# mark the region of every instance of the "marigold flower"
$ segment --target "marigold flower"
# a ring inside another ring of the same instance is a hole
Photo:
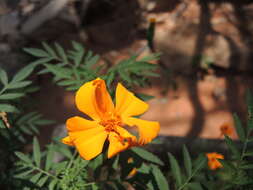
[[[221,133],[222,137],[224,135],[230,136],[231,137],[233,133],[233,129],[231,125],[232,124],[226,123],[225,123],[221,125],[220,128]]]
[[[222,164],[216,159],[224,159],[224,156],[221,154],[215,153],[217,152],[213,152],[211,153],[207,153],[206,155],[208,159],[208,163],[209,169],[214,170],[219,169],[217,168],[221,168],[223,167]]]
[[[148,121],[133,117],[144,113],[148,108],[148,104],[134,96],[134,94],[128,91],[122,84],[118,83],[116,90],[116,104],[115,106],[106,88],[105,81],[99,78],[95,79],[95,80],[85,83],[76,93],[75,101],[78,109],[82,112],[89,116],[93,120],[88,120],[78,116],[73,117],[67,120],[66,125],[68,132],[68,136],[62,139],[62,142],[68,145],[71,145],[76,147],[81,157],[87,160],[89,160],[95,157],[102,152],[103,146],[107,138],[109,140],[108,157],[109,158],[122,151],[132,146],[143,145],[150,142],[154,138],[156,137],[160,129],[159,123],[154,121]],[[139,140],[133,135],[128,132],[124,127],[126,125],[131,126],[137,126],[139,133]]]

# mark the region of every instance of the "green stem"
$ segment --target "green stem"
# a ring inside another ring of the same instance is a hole
[[[58,180],[58,178],[57,177],[53,175],[48,172],[45,171],[38,167],[34,166],[33,167],[33,168],[46,175],[54,178]]]
[[[97,183],[93,182],[89,182],[91,183],[87,183],[82,186],[89,186]]]
[[[71,167],[74,161],[75,157],[77,154],[76,148],[73,156],[68,164],[68,165],[66,169],[67,170]]]
[[[0,92],[0,95],[8,88],[5,86],[4,87]]]

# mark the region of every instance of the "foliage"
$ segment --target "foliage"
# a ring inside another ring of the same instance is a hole
[[[253,98],[249,91],[247,95],[248,119],[246,126],[235,113],[234,118],[239,141],[233,140],[228,136],[224,136],[228,150],[224,160],[219,160],[222,164],[223,168],[211,172],[207,166],[206,158],[202,152],[193,157],[186,146],[182,146],[182,153],[178,155],[168,154],[166,159],[141,147],[132,148],[119,154],[111,159],[107,159],[105,151],[93,160],[89,161],[84,160],[71,148],[63,144],[57,139],[52,139],[51,143],[45,147],[41,146],[36,136],[39,132],[39,127],[51,125],[53,121],[46,119],[32,107],[28,110],[25,100],[34,89],[30,76],[49,73],[57,85],[62,86],[69,90],[76,90],[85,82],[99,77],[105,79],[110,88],[120,80],[128,87],[148,85],[149,77],[157,76],[156,71],[156,66],[148,62],[158,58],[158,53],[139,59],[136,55],[121,61],[117,64],[109,66],[99,62],[99,56],[94,54],[90,51],[85,50],[79,43],[73,42],[73,50],[65,51],[58,43],[52,47],[43,42],[43,49],[27,48],[24,50],[38,59],[19,71],[13,77],[9,77],[5,71],[0,68],[0,135],[1,139],[0,156],[0,188],[10,190],[33,190],[37,189],[60,190],[92,190],[99,189],[126,190],[131,187],[140,190],[211,190],[216,189],[227,190],[244,190],[253,189],[253,163],[252,139],[253,123]],[[158,139],[151,143],[154,147],[163,145]],[[148,96],[141,96],[147,99]]]

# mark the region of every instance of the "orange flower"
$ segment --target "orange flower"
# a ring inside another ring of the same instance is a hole
[[[122,85],[119,82],[116,89],[116,104],[115,106],[106,88],[105,81],[97,77],[97,79],[86,83],[77,91],[75,101],[78,109],[94,120],[88,120],[78,116],[68,119],[66,123],[68,132],[68,136],[62,139],[62,142],[76,147],[79,153],[84,159],[89,160],[101,153],[106,139],[109,139],[108,158],[110,158],[121,151],[122,151],[132,146],[143,145],[150,142],[154,138],[157,136],[160,128],[159,123],[154,121],[148,121],[133,117],[144,113],[148,108],[148,104],[139,99],[130,92]],[[125,129],[124,130],[124,125],[133,126],[137,126],[139,133],[139,140]]]
[[[156,18],[152,17],[150,18],[149,19],[150,24],[151,23],[155,23],[156,22]]]
[[[215,153],[217,152],[213,152],[211,153],[207,153],[206,155],[208,159],[208,165],[211,170],[215,170],[219,168],[222,168],[223,167],[219,161],[216,159],[224,159],[224,156],[221,154]]]
[[[231,137],[233,133],[233,129],[231,125],[232,124],[226,123],[225,123],[221,125],[220,128],[221,133],[222,137],[224,135],[230,136]]]

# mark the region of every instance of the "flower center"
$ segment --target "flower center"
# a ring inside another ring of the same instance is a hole
[[[116,132],[117,125],[118,126],[122,126],[122,122],[120,116],[117,115],[113,113],[109,112],[109,113],[105,115],[107,116],[98,123],[103,126],[104,126],[106,131],[108,132],[112,132],[112,131]]]

